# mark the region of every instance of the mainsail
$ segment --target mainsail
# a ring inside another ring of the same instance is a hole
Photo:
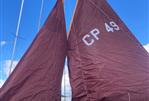
[[[61,0],[57,0],[57,2],[51,13],[46,21],[44,25],[39,32],[28,50],[18,64],[8,79],[0,90],[0,101],[60,101],[61,97],[61,82],[64,64],[66,53],[66,45],[67,40],[66,33],[64,16],[63,5],[63,1]]]
[[[105,0],[78,0],[77,7],[73,19],[68,40],[68,62],[70,74],[70,81],[72,88],[72,101],[149,101],[149,55],[147,52],[139,42],[128,29],[125,25],[116,14]]]

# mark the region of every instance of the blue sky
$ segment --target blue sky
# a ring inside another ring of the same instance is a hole
[[[149,42],[149,0],[108,0],[108,1],[112,7],[117,13],[124,22],[142,44],[143,45],[147,45]],[[0,0],[0,51],[0,68],[1,78],[5,80],[7,75],[6,75],[5,71],[7,71],[7,69],[5,69],[9,62],[12,53],[12,49],[13,41],[15,37],[15,35],[20,8],[21,4],[21,0]],[[24,5],[22,17],[20,26],[19,35],[22,38],[19,38],[17,42],[17,46],[14,60],[17,62],[22,56],[26,50],[29,46],[38,31],[38,27],[39,13],[41,4],[41,0],[25,0]],[[67,31],[69,30],[69,27],[74,8],[75,6],[76,0],[64,0],[66,21]],[[54,5],[56,1],[57,0],[44,0],[44,5],[41,22],[43,24]]]

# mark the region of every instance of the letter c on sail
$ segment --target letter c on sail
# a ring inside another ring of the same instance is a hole
[[[91,39],[91,41],[89,41],[86,39],[90,37],[90,35],[86,34],[88,35],[85,35],[82,39],[84,43],[88,46],[92,45],[94,43],[94,39]]]

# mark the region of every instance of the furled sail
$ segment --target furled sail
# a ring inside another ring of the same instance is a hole
[[[63,4],[62,0],[57,0],[57,2],[51,13],[46,21],[44,25],[41,29],[30,47],[18,64],[13,72],[3,86],[0,91],[0,101],[60,101],[61,97],[61,82],[64,64],[66,53],[66,47],[67,41],[64,16],[63,5]]]
[[[72,101],[149,101],[149,55],[139,42],[128,29],[112,9],[105,0],[78,0],[77,6],[75,12],[72,23],[68,40],[68,62],[70,74],[70,81],[72,88]]]

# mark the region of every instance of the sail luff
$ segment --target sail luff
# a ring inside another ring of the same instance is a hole
[[[69,38],[69,34],[72,27],[72,23],[74,19],[75,13],[78,5],[78,1],[80,0],[76,0],[76,2],[75,9],[74,9],[72,18],[70,23],[70,27],[68,33],[67,34],[67,38]]]

